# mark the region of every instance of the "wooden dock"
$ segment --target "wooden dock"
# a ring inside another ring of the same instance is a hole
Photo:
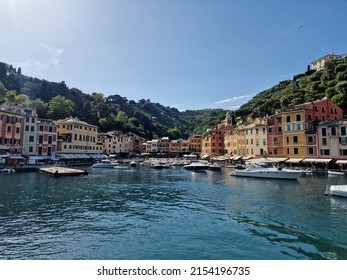
[[[55,177],[70,176],[77,176],[82,175],[86,175],[89,173],[85,170],[82,170],[70,168],[62,167],[47,167],[43,168],[39,168],[38,170],[40,174],[41,173],[51,175]]]

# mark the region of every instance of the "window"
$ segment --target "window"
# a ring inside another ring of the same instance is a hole
[[[42,144],[43,142],[43,135],[39,135],[39,143]]]
[[[322,145],[325,146],[327,145],[327,138],[322,138]]]
[[[278,139],[279,138],[275,137],[273,139],[273,144],[277,144],[276,145],[278,144]]]
[[[272,128],[270,126],[268,129],[268,133],[271,134],[272,132]]]
[[[7,132],[11,132],[11,126],[7,126]]]
[[[346,127],[341,127],[341,136],[345,136],[346,134]]]
[[[336,127],[331,127],[331,135],[337,136],[336,135]]]
[[[312,120],[312,115],[310,113],[308,116],[308,120]]]
[[[299,114],[297,115],[296,116],[296,121],[301,121],[301,115]]]
[[[321,107],[321,111],[324,112],[325,112],[325,107]]]
[[[277,155],[278,153],[278,149],[276,147],[274,150],[274,154]]]
[[[18,126],[16,129],[16,133],[19,134],[20,132],[20,128]]]
[[[29,153],[33,153],[33,147],[31,146],[29,146]]]
[[[322,129],[322,136],[327,136],[327,130],[324,126]]]
[[[291,116],[286,116],[286,122],[291,122]]]
[[[321,155],[330,155],[330,153],[329,149],[321,149],[320,151]]]
[[[49,132],[53,132],[53,127],[51,126],[49,126]]]
[[[285,129],[285,131],[291,131],[291,124],[286,124]]]
[[[297,126],[297,130],[305,130],[305,128],[304,123],[300,123],[295,126]]]
[[[289,137],[287,135],[286,140],[287,145],[289,142]]]
[[[29,126],[27,124],[25,127],[25,131],[29,131]]]
[[[314,148],[310,147],[308,149],[308,153],[309,155],[313,155],[314,153]]]
[[[34,132],[35,131],[35,127],[33,126],[31,126],[30,129],[31,132]]]
[[[39,131],[43,131],[44,129],[42,128],[45,128],[41,125],[39,128]]]
[[[34,137],[35,136],[31,135],[29,137],[29,142],[32,143],[34,142]]]
[[[278,127],[278,133],[282,133],[282,127]]]
[[[309,143],[313,143],[313,136],[308,136],[307,139],[308,144]]]
[[[293,136],[293,143],[298,143],[298,136]]]
[[[298,148],[294,148],[294,153],[295,155],[299,154],[299,149]]]

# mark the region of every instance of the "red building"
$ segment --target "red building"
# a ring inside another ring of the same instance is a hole
[[[274,157],[282,157],[283,155],[283,143],[282,122],[282,114],[277,114],[267,118],[268,133],[267,133],[268,155]]]
[[[43,119],[38,119],[37,122],[37,155],[51,156],[57,149],[57,127],[51,120]]]

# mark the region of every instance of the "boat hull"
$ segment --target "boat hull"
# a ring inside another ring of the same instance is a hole
[[[255,178],[272,179],[291,180],[295,180],[299,178],[303,174],[300,172],[282,171],[277,171],[236,171],[230,175],[233,175],[231,176],[242,177]]]
[[[337,196],[342,197],[346,197],[347,199],[347,185],[327,185],[325,195]]]

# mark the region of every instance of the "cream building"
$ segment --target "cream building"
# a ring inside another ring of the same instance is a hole
[[[85,153],[89,154],[102,153],[103,149],[102,143],[98,134],[97,126],[92,125],[73,117],[71,117],[61,120],[55,122],[58,127],[58,147],[57,151],[60,153]]]
[[[246,145],[246,155],[250,157],[257,157],[261,156],[266,155],[267,151],[267,130],[266,119],[264,118],[256,118],[251,124],[244,126]]]

